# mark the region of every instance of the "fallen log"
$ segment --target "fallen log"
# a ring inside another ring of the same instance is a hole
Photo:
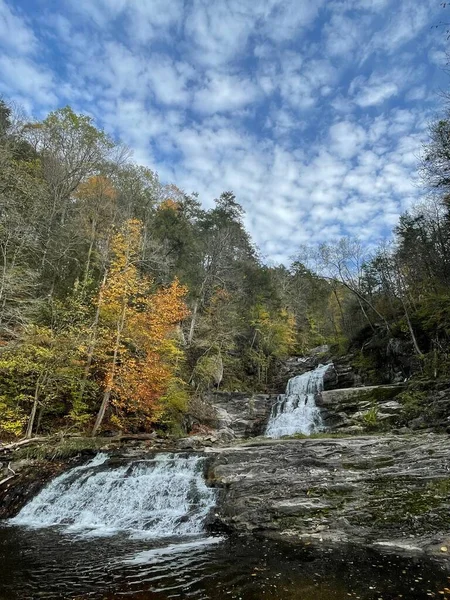
[[[0,481],[0,486],[4,484],[8,481],[12,479],[16,475],[11,475],[1,480]]]
[[[16,472],[11,468],[11,463],[8,463],[7,470],[11,472],[13,474],[11,475],[10,475],[0,481],[0,486],[16,476]]]
[[[119,434],[121,435],[105,438],[101,438],[110,441],[118,441],[141,440],[155,440],[158,436],[154,433],[142,433],[140,434]]]
[[[0,445],[0,452],[5,452],[13,451],[17,448],[21,447],[35,443],[39,443],[43,442],[48,441],[55,438],[43,437],[38,437],[34,438],[29,438],[8,444],[4,445]]]
[[[6,454],[7,453],[12,452],[19,448],[34,444],[40,444],[46,442],[59,442],[68,439],[74,440],[81,439],[94,439],[108,443],[136,440],[153,440],[159,437],[153,432],[151,433],[125,434],[120,434],[116,436],[100,436],[93,438],[73,433],[62,435],[45,436],[32,438],[28,438],[8,444],[0,445],[0,453]]]

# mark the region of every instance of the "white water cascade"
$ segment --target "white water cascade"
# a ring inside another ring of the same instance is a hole
[[[215,491],[206,486],[203,475],[203,459],[199,456],[163,453],[148,459],[116,464],[109,464],[107,455],[99,454],[87,464],[72,469],[56,478],[20,511],[16,517],[10,520],[11,524],[35,527],[46,527],[56,525],[64,525],[68,531],[90,532],[90,535],[110,535],[118,531],[126,531],[134,537],[142,536],[155,538],[200,534],[203,530],[204,519],[215,503]]]
[[[280,395],[277,402],[273,407],[266,431],[266,437],[276,438],[297,433],[309,434],[323,430],[323,426],[320,411],[316,405],[315,400],[316,394],[323,390],[323,381],[325,373],[331,366],[327,365],[320,365],[314,370],[292,378],[288,382],[285,394]]]

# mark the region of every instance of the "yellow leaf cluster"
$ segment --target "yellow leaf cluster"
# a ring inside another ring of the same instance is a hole
[[[104,286],[101,292],[101,316],[106,329],[105,342],[116,348],[114,363],[111,351],[103,353],[108,363],[105,369],[105,386],[114,392],[114,405],[121,411],[138,411],[156,420],[162,413],[163,408],[160,400],[165,393],[171,380],[175,376],[176,366],[181,356],[174,334],[179,322],[187,316],[188,312],[184,299],[188,290],[176,279],[168,286],[155,289],[153,281],[140,273],[138,265],[142,240],[142,224],[137,220],[129,220],[123,229],[114,236],[111,246],[112,258]]]

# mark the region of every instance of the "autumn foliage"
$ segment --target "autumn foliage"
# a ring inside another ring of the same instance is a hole
[[[110,404],[115,408],[115,424],[122,424],[124,415],[134,413],[134,421],[143,424],[157,420],[164,411],[163,397],[176,374],[177,365],[181,356],[176,337],[177,325],[188,313],[184,298],[188,290],[175,279],[169,286],[156,289],[152,280],[139,272],[138,266],[142,240],[142,223],[136,219],[127,221],[111,242],[111,259],[104,285],[96,301],[100,303],[100,321],[102,336],[99,345],[103,346],[102,356],[104,377],[103,383],[104,393],[103,400],[94,430],[97,431]]]

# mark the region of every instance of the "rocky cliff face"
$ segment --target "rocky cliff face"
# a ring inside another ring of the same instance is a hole
[[[260,438],[243,443],[245,439],[263,435],[273,406],[277,399],[277,394],[212,393],[201,399],[190,424],[198,427],[198,434],[179,440],[151,440],[131,449],[134,456],[160,450],[205,452],[208,457],[207,479],[221,490],[214,520],[216,525],[240,532],[249,532],[299,543],[314,541],[321,543],[353,543],[413,553],[427,552],[445,556],[450,545],[450,438],[447,434],[421,433],[423,427],[440,431],[450,430],[450,390],[447,382],[433,389],[424,382],[422,388],[407,391],[403,384],[359,387],[360,381],[353,371],[349,357],[344,357],[330,366],[325,375],[325,390],[316,397],[327,431],[350,434],[354,437],[330,437],[272,440]],[[54,475],[65,465],[52,463],[26,466],[17,477],[7,481],[0,490],[0,517],[11,516]],[[324,361],[320,353],[306,359],[289,359],[285,372],[290,377],[304,373]],[[114,452],[128,456],[123,448],[114,448]],[[383,431],[377,434],[361,435],[372,430]]]
[[[262,443],[208,450],[210,457],[209,480],[222,489],[216,516],[219,523],[235,531],[245,531],[288,540],[297,543],[308,540],[332,543],[348,542],[412,552],[443,553],[450,542],[450,438],[435,434],[424,434],[415,436],[380,436],[337,439],[273,440]]]
[[[394,425],[396,421],[394,417],[402,407],[392,399],[403,389],[398,386],[345,387],[356,384],[356,377],[347,359],[330,364],[324,376],[324,391],[316,397],[316,403],[321,411],[325,427],[329,430],[344,430],[350,432],[362,432],[366,430],[364,417],[371,409],[376,408],[376,418],[379,423]],[[227,441],[263,435],[269,419],[272,407],[277,402],[278,394],[252,394],[236,392],[216,392],[204,395],[202,401],[214,416],[209,416],[208,425],[212,428],[217,439]],[[304,373],[318,366],[320,360],[314,356],[307,359],[292,358],[287,362],[291,378]]]
[[[362,385],[361,381],[355,372],[352,365],[353,355],[349,354],[342,357],[335,357],[332,362],[329,369],[326,374],[324,380],[324,390],[344,389]]]
[[[403,386],[391,386],[372,386],[356,388],[339,389],[324,391],[317,397],[316,402],[320,409],[325,427],[328,431],[346,433],[360,433],[372,429],[384,430],[394,428],[401,422],[402,404],[395,399],[404,390]]]
[[[277,395],[261,394],[255,394],[218,392],[207,396],[204,398],[213,408],[215,412],[215,421],[216,435],[222,440],[226,440],[239,439],[263,435],[270,415],[272,405],[276,402]]]

